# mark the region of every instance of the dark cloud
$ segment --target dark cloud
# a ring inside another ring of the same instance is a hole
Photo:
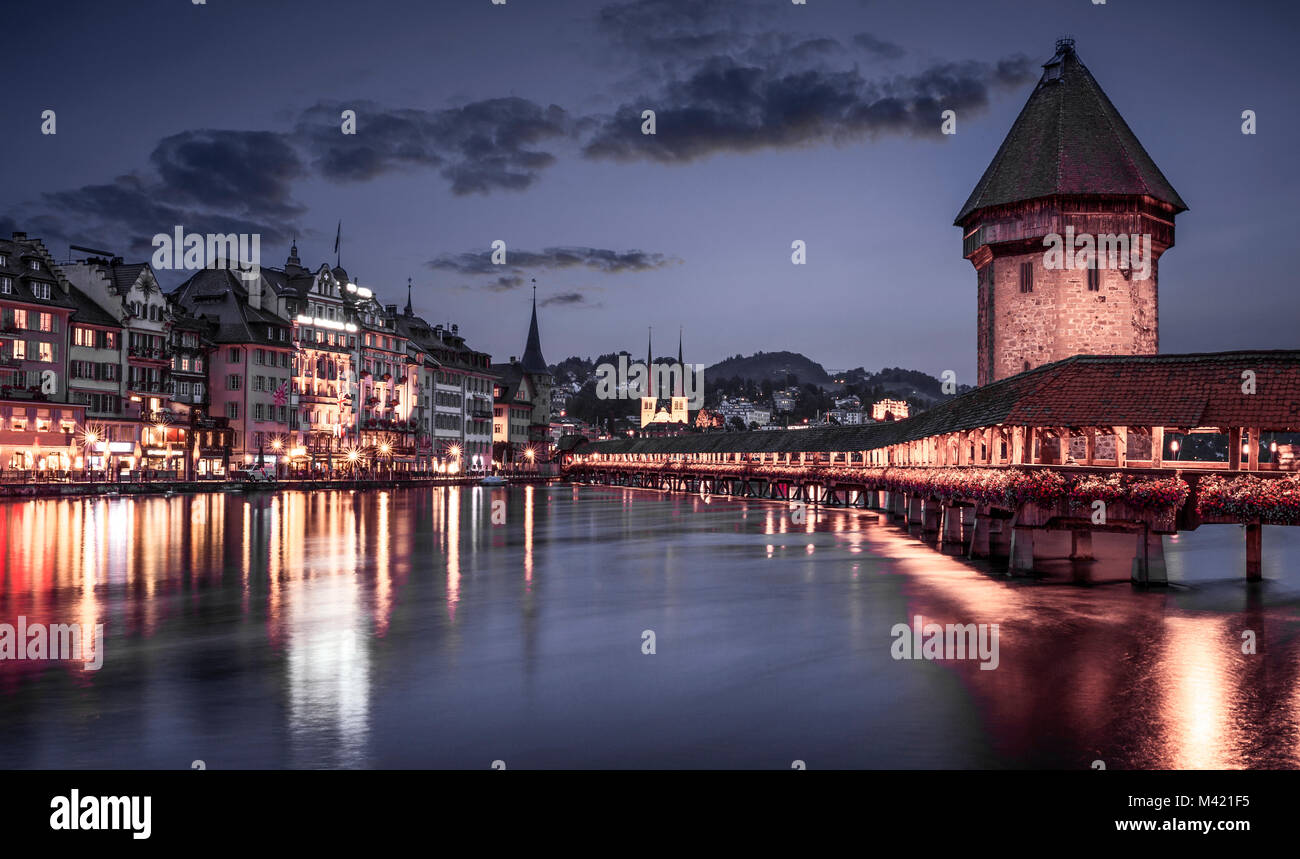
[[[273,132],[202,130],[186,131],[163,139],[151,153],[148,167],[106,182],[46,193],[39,203],[45,215],[25,221],[52,239],[104,245],[135,255],[152,253],[152,236],[182,227],[188,232],[261,234],[263,243],[283,241],[305,208],[292,199],[291,185],[305,170],[294,150]]]
[[[530,271],[581,268],[611,274],[648,271],[661,268],[679,261],[661,254],[638,250],[622,251],[584,247],[550,247],[537,252],[529,251],[507,250],[505,265],[493,265],[491,250],[444,255],[426,263],[430,269],[474,276],[497,275],[486,288],[498,290],[509,290],[524,285],[523,275]]]
[[[303,208],[292,201],[291,184],[305,173],[302,161],[281,134],[267,131],[236,131],[198,130],[180,133],[163,139],[151,154],[150,160],[162,183],[155,188],[167,201],[213,208],[263,218],[290,218],[301,214]]]
[[[320,103],[304,112],[297,124],[297,135],[311,153],[313,169],[333,182],[364,181],[389,172],[434,167],[450,182],[453,193],[460,195],[505,190],[525,190],[537,180],[540,171],[556,162],[555,155],[535,148],[541,143],[574,134],[579,125],[558,105],[542,106],[522,98],[509,97],[485,100],[443,110],[387,108],[368,101]],[[356,110],[356,134],[342,134],[341,115],[344,109]]]
[[[880,39],[869,33],[864,32],[855,35],[852,40],[854,44],[874,56],[883,59],[898,59],[905,55],[906,51],[902,46],[889,41]]]
[[[593,159],[636,160],[681,163],[723,152],[747,152],[765,148],[794,148],[819,143],[842,143],[889,134],[939,137],[942,110],[977,111],[987,106],[992,88],[1022,83],[1030,79],[1030,62],[1024,57],[1008,58],[992,66],[974,61],[936,65],[917,73],[874,80],[865,80],[857,69],[839,71],[812,69],[796,72],[775,72],[770,68],[743,64],[727,57],[715,57],[695,67],[686,78],[668,83],[658,95],[626,104],[606,119],[584,148],[584,155]],[[646,106],[656,111],[656,135],[642,135],[640,113]]]
[[[585,295],[578,292],[568,292],[559,294],[545,298],[540,303],[541,307],[557,306],[573,306],[588,303]]]

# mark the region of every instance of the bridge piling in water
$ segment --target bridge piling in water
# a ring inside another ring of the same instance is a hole
[[[1034,568],[1034,555],[1035,529],[1015,525],[1011,530],[1010,547],[1009,574],[1014,575],[1018,573],[1031,573]]]
[[[1258,523],[1246,523],[1245,528],[1246,550],[1246,558],[1245,569],[1247,582],[1262,581],[1262,526]]]
[[[1135,556],[1132,563],[1132,582],[1142,585],[1167,585],[1167,571],[1163,550],[1163,539],[1160,534],[1151,532],[1144,527],[1136,532],[1136,543]]]

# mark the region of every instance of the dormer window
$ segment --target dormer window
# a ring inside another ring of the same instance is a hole
[[[46,300],[50,299],[50,284],[46,283],[32,283],[31,286],[32,293],[35,298]]]
[[[29,268],[35,271],[39,271],[41,267],[39,260],[29,260]]]

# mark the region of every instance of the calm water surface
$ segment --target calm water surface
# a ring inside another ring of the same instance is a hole
[[[1171,588],[1141,593],[1128,585],[1127,543],[1098,538],[1096,563],[1053,562],[1042,579],[1010,579],[861,514],[831,511],[796,527],[772,504],[558,484],[538,487],[418,489],[364,493],[333,491],[34,501],[0,504],[0,621],[104,623],[106,660],[96,673],[66,662],[0,662],[0,767],[187,768],[198,758],[210,768],[431,767],[687,767],[877,767],[894,768],[1065,767],[1293,767],[1300,762],[1300,529],[1265,528],[1265,583],[1246,586],[1240,528],[1209,527],[1165,541]],[[935,623],[999,623],[1000,665],[983,672],[974,661],[895,661],[890,630],[917,615]],[[655,631],[656,654],[642,654],[642,631]],[[1257,636],[1258,654],[1242,654],[1244,630]],[[492,524],[493,501],[505,502],[506,524]]]

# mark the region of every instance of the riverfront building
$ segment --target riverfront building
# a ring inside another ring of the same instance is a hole
[[[78,307],[70,296],[70,285],[42,243],[17,231],[10,240],[0,239],[0,466],[6,473],[64,471],[77,467],[81,456],[74,433],[84,422],[85,406],[68,402],[66,367],[70,320]]]
[[[200,270],[171,294],[194,317],[207,319],[213,327],[208,389],[212,415],[225,418],[231,433],[231,467],[247,467],[255,464],[278,465],[289,460],[290,396],[294,350],[292,321],[277,312],[278,295],[262,271],[253,276],[223,268]]]

